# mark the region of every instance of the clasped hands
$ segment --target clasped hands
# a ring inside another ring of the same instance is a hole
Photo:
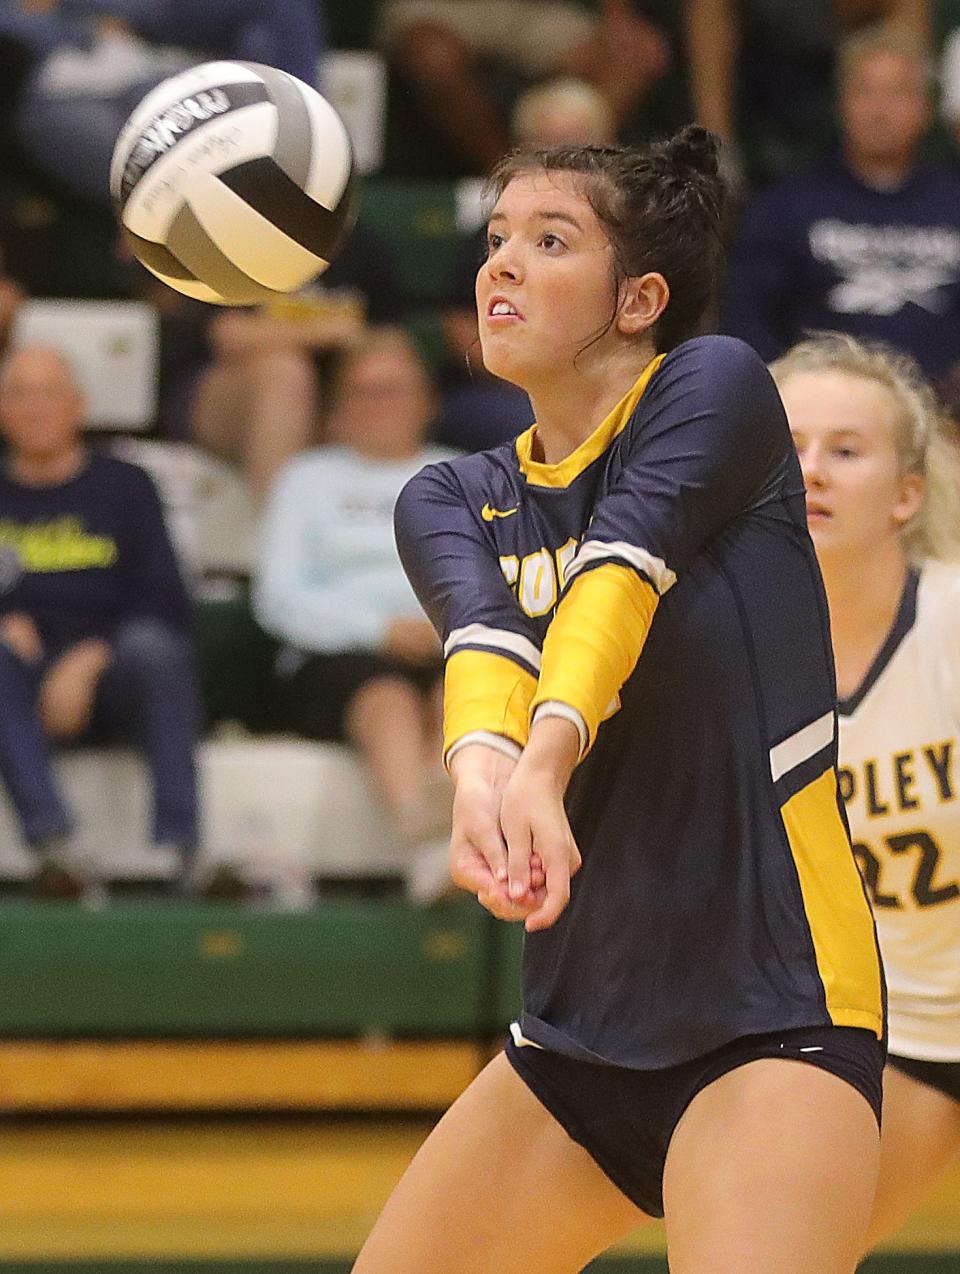
[[[574,725],[563,718],[546,717],[533,724],[528,744],[517,761],[482,743],[468,744],[454,754],[450,768],[455,784],[451,846],[451,875],[458,887],[475,894],[482,905],[500,920],[523,922],[528,933],[547,928],[557,920],[569,901],[571,878],[581,866],[581,857],[568,823],[563,798],[570,777],[579,757],[579,736]]]

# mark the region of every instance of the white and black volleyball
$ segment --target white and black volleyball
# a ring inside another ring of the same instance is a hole
[[[151,91],[131,114],[116,143],[111,166],[111,194],[127,240],[138,260],[165,283],[193,298],[217,304],[252,305],[301,288],[325,270],[354,223],[357,203],[351,145],[345,128],[335,109],[311,87],[283,71],[254,63],[221,61],[202,64],[167,80]]]

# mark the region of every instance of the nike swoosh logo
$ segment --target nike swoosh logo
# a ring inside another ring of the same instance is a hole
[[[496,518],[506,518],[518,512],[518,506],[504,511],[492,508],[488,502],[483,507],[481,511],[481,516],[484,521],[491,522]]]

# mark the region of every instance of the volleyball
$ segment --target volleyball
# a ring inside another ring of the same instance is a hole
[[[303,287],[327,268],[353,224],[357,204],[351,144],[342,120],[328,101],[306,83],[275,68],[249,62],[219,61],[198,65],[159,84],[135,108],[120,133],[111,159],[110,192],[127,242],[139,261],[166,284],[191,297],[216,304],[248,305],[261,303]]]

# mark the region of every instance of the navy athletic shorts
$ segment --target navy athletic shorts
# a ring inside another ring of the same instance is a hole
[[[828,1026],[743,1037],[710,1053],[674,1067],[643,1071],[586,1062],[509,1040],[505,1052],[516,1072],[575,1142],[583,1146],[612,1182],[648,1216],[663,1217],[662,1179],[669,1142],[682,1115],[695,1096],[716,1079],[742,1065],[762,1058],[781,1057],[807,1062],[844,1079],[865,1097],[880,1124],[885,1046],[871,1031],[858,1028]]]
[[[912,1059],[890,1053],[888,1063],[891,1067],[944,1094],[960,1103],[960,1062],[937,1062]]]

